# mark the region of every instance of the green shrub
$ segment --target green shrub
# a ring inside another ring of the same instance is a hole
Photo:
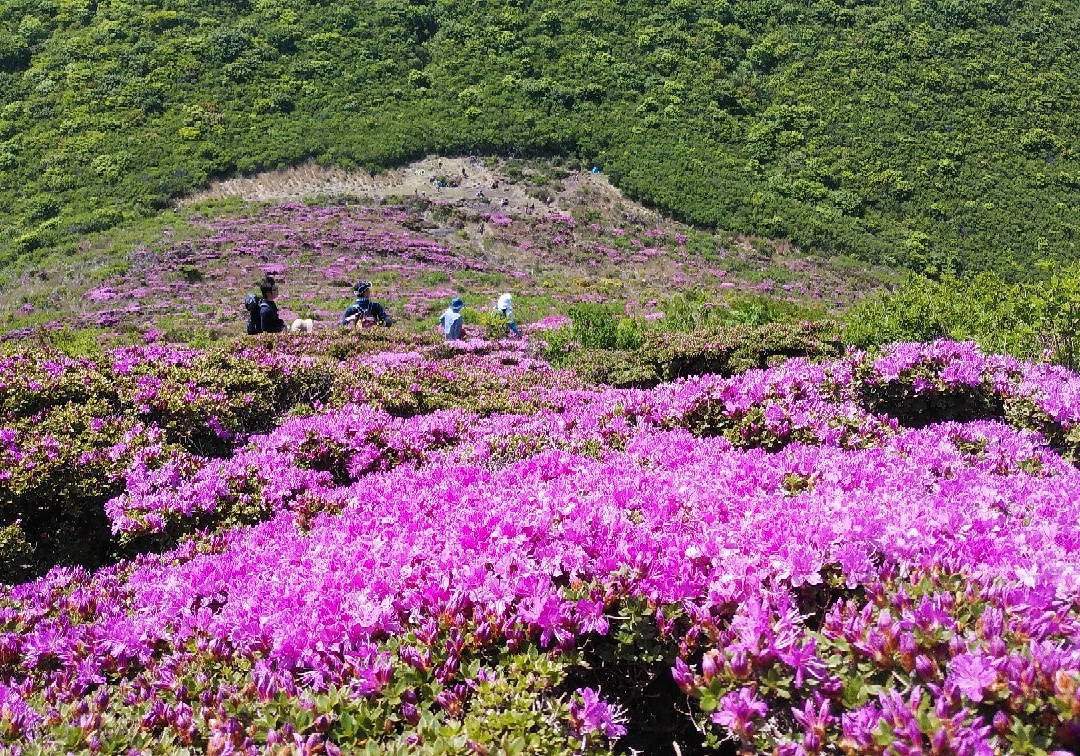
[[[828,315],[822,307],[784,301],[776,298],[742,294],[720,302],[712,301],[704,291],[677,294],[659,304],[664,317],[657,325],[664,330],[683,332],[743,324],[752,326],[783,322],[817,321],[825,319]]]
[[[684,333],[674,333],[658,330],[642,331],[640,346],[629,349],[577,349],[572,342],[567,341],[569,329],[554,332],[548,336],[547,352],[554,360],[571,367],[588,383],[599,383],[622,387],[647,387],[685,377],[706,374],[730,375],[754,368],[763,368],[793,357],[821,358],[839,356],[842,350],[833,324],[823,321],[815,323],[772,323],[768,325],[719,327]]]
[[[65,326],[59,330],[42,330],[38,332],[42,342],[65,356],[73,358],[98,358],[102,356],[103,352],[100,340],[100,331],[95,328],[73,328]]]
[[[571,322],[571,331],[574,341],[584,349],[635,349],[641,345],[644,326],[640,321],[624,316],[616,305],[589,303],[572,305],[567,312]]]
[[[495,340],[506,338],[509,332],[507,321],[498,313],[488,310],[478,309],[468,306],[462,312],[465,326],[471,326],[467,335],[474,335],[478,330],[484,339]]]
[[[927,341],[939,338],[976,341],[989,352],[1006,353],[1027,360],[1047,358],[1074,370],[1080,363],[1080,264],[1057,270],[1049,265],[1046,277],[1029,283],[1011,284],[994,274],[982,274],[970,279],[943,278],[940,282],[915,275],[892,291],[871,295],[854,306],[844,317],[843,339],[848,343],[862,348],[899,341]]]
[[[12,582],[20,576],[33,559],[32,548],[25,536],[20,523],[14,522],[0,528],[0,581],[7,582]]]

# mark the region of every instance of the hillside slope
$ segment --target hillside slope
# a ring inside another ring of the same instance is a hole
[[[8,0],[0,15],[0,260],[73,243],[76,236],[154,211],[214,178],[314,159],[345,167],[387,168],[427,153],[570,154],[601,165],[623,191],[692,222],[789,238],[804,248],[851,252],[872,261],[935,271],[992,268],[1023,278],[1033,257],[1077,258],[1075,214],[1080,205],[1079,125],[1074,112],[1080,87],[1080,7],[1051,0],[834,1],[726,0],[703,4],[682,0],[536,0],[299,3],[295,0],[172,3],[161,0]]]
[[[5,340],[16,339],[42,326],[92,330],[96,338],[121,339],[156,328],[171,339],[198,340],[236,335],[244,329],[243,297],[267,271],[282,283],[281,305],[286,317],[314,318],[317,331],[335,327],[356,279],[372,279],[376,295],[406,330],[430,330],[452,295],[464,295],[470,311],[486,311],[503,290],[515,293],[519,320],[535,321],[582,303],[616,309],[618,314],[658,319],[680,295],[709,309],[735,307],[820,315],[846,307],[865,294],[897,279],[890,270],[806,253],[777,241],[692,229],[624,197],[604,176],[567,170],[546,161],[504,161],[429,157],[377,176],[304,167],[215,184],[154,221],[88,237],[74,254],[58,255],[0,270],[0,332]]]

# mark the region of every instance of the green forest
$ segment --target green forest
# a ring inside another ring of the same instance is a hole
[[[1038,275],[1032,259],[1080,260],[1077,233],[1080,204],[1080,5],[1052,0],[808,0],[322,0],[6,0],[0,7],[0,263],[69,247],[81,236],[142,218],[213,179],[313,160],[348,168],[381,170],[427,153],[571,156],[602,168],[625,193],[693,224],[789,238],[807,250],[906,267],[932,277],[990,270],[1014,282]]]

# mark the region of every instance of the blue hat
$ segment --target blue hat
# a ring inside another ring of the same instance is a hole
[[[451,308],[455,310],[461,310],[465,305],[461,297],[455,297],[451,303]]]

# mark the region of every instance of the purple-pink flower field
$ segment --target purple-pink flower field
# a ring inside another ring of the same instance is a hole
[[[413,198],[401,206],[373,207],[354,203],[322,207],[299,204],[242,206],[235,216],[194,216],[144,240],[120,259],[103,253],[100,274],[88,278],[84,269],[52,273],[55,279],[71,273],[61,296],[47,295],[36,273],[26,275],[10,293],[10,316],[0,322],[9,339],[29,336],[38,326],[99,328],[107,338],[119,332],[157,329],[177,338],[195,333],[223,337],[242,334],[246,318],[242,298],[268,272],[282,284],[279,302],[284,318],[313,318],[317,330],[335,326],[351,296],[351,286],[359,279],[374,280],[373,293],[400,323],[432,323],[453,296],[461,293],[470,307],[488,310],[501,292],[512,291],[519,299],[519,317],[534,321],[574,303],[644,301],[707,288],[729,296],[771,294],[778,299],[826,308],[850,302],[881,283],[869,270],[838,268],[800,253],[759,252],[748,241],[704,235],[688,238],[685,228],[668,221],[624,218],[613,212],[603,215],[583,198],[575,211],[603,222],[579,223],[571,213],[552,209],[528,215],[467,204],[444,204]],[[656,318],[661,311],[653,305],[645,313]],[[15,290],[27,292],[25,301],[16,297]],[[0,311],[8,303],[0,291]]]
[[[588,389],[513,343],[480,345],[437,358],[423,347],[400,348],[348,363],[373,378],[256,433],[241,434],[217,421],[222,454],[176,444],[154,410],[160,385],[132,384],[147,412],[99,453],[120,460],[105,511],[116,537],[143,542],[182,532],[172,545],[96,570],[60,566],[38,580],[5,589],[0,605],[0,737],[13,752],[167,750],[336,753],[341,751],[584,752],[669,747],[726,752],[947,754],[1069,753],[1080,745],[1080,378],[1061,369],[982,354],[974,345],[943,342],[895,346],[819,364],[800,360],[731,377],[705,376],[643,390]],[[375,389],[389,377],[409,374],[450,394],[509,385],[503,404],[400,411]],[[10,407],[77,375],[94,381],[88,364],[62,360],[31,374],[14,358],[0,364],[0,396]],[[113,353],[111,368],[138,377],[144,359],[184,368],[198,352],[156,345]],[[0,429],[0,461],[22,481],[49,446]],[[300,371],[313,358],[282,354],[258,357]],[[191,402],[227,402],[192,386]],[[663,719],[667,743],[648,740]]]

